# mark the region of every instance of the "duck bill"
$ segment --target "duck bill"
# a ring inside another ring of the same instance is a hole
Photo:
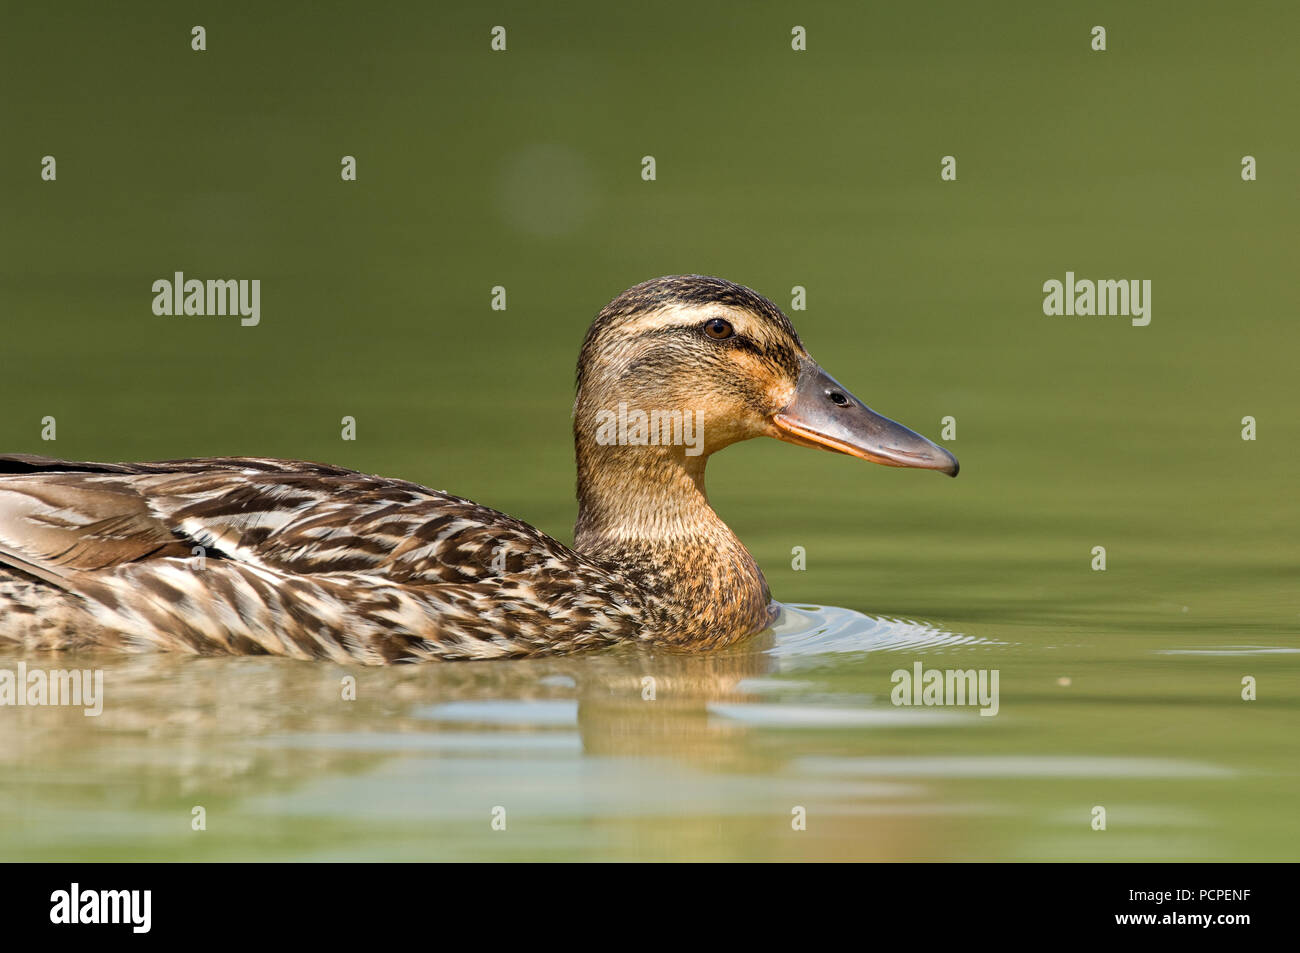
[[[959,470],[958,461],[950,452],[904,426],[873,411],[825,372],[812,359],[804,358],[794,397],[789,406],[772,417],[773,436],[791,443],[843,453],[886,466],[937,470],[955,478]]]

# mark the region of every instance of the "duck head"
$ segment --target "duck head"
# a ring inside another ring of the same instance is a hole
[[[670,276],[647,281],[624,292],[603,309],[587,332],[579,362],[575,422],[581,484],[584,460],[619,455],[644,473],[673,460],[702,477],[703,461],[714,452],[740,440],[768,436],[799,445],[846,454],[887,466],[926,469],[957,476],[959,463],[951,453],[904,426],[877,413],[823,370],[804,348],[791,322],[775,304],[748,288],[718,278],[699,276]]]

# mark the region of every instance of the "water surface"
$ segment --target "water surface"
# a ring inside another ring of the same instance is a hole
[[[1226,646],[1188,636],[1173,650],[1132,633],[1104,654],[1075,634],[1031,645],[844,610],[788,607],[776,628],[739,647],[705,656],[626,648],[560,659],[355,669],[277,659],[86,655],[75,661],[105,669],[105,712],[92,719],[73,709],[12,709],[0,721],[0,853],[11,859],[562,859],[1176,859],[1289,857],[1296,774],[1293,740],[1279,731],[1271,751],[1267,724],[1294,726],[1290,706],[1275,699],[1246,704],[1233,696],[1241,672],[1280,672],[1291,691],[1300,663],[1284,646]],[[891,673],[918,660],[928,668],[1000,670],[1000,713],[985,718],[973,707],[903,707],[890,704]],[[193,807],[205,808],[207,830],[190,830]],[[1106,831],[1091,830],[1091,810],[1107,809]],[[345,675],[356,677],[356,701],[343,700]],[[798,808],[807,813],[806,830],[791,828]],[[505,830],[491,824],[503,807]]]

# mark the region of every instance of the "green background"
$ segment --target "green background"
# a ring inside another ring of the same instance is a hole
[[[683,731],[648,755],[703,771],[700,797],[659,815],[630,798],[640,781],[611,767],[606,800],[585,800],[596,736],[636,734],[640,710],[582,709],[582,756],[536,775],[516,752],[482,762],[525,778],[563,778],[570,807],[539,834],[483,845],[478,819],[422,818],[428,841],[384,835],[384,824],[419,816],[358,816],[353,794],[326,793],[314,813],[292,799],[249,820],[246,839],[107,836],[103,856],[480,856],[579,856],[1296,858],[1296,719],[1300,686],[1296,476],[1300,455],[1296,402],[1300,16],[1293,4],[939,4],[494,4],[79,4],[9,7],[0,50],[0,318],[3,322],[2,448],[83,460],[243,454],[318,459],[424,483],[495,506],[568,541],[574,515],[570,420],[574,360],[588,321],[619,290],[661,273],[714,273],[753,287],[788,309],[794,284],[808,288],[808,310],[790,313],[812,355],[872,407],[938,440],[942,416],[957,418],[956,482],[762,441],[727,450],[710,467],[710,498],[762,564],[777,599],[917,620],[990,643],[1003,679],[1002,715],[959,730],[761,728]],[[0,732],[10,739],[0,844],[11,857],[78,856],[52,830],[131,830],[124,820],[184,814],[208,776],[177,752],[243,742],[221,726],[175,728],[202,686],[253,664],[167,661],[113,668],[121,685],[159,684],[134,719],[110,707],[101,721],[0,711]],[[873,757],[884,753],[993,759],[980,781],[949,771],[923,790],[947,820],[943,835],[882,837],[891,820],[847,792],[834,802],[848,825],[789,841],[787,806],[774,807],[776,835],[739,806],[732,827],[700,808],[733,772],[800,785],[806,756]],[[793,684],[742,696],[746,706],[788,695],[794,704],[886,705],[892,668],[978,664],[957,647],[881,653],[825,654]],[[1190,781],[1158,772],[1085,790],[1069,775],[1029,784],[996,767],[1007,757],[1189,758],[1229,773]],[[194,278],[261,278],[262,321],[152,315],[152,282],[179,270]],[[1077,276],[1152,280],[1152,321],[1043,315],[1043,281]],[[471,678],[428,674],[412,702],[526,697],[543,674],[523,663]],[[348,763],[281,777],[254,758],[228,792],[237,813],[270,788],[303,791],[343,772],[372,793],[386,780]],[[259,723],[265,731],[320,728],[307,697],[337,671],[260,661],[289,685]],[[134,729],[172,724],[117,781],[116,801],[96,801],[107,769],[96,756]],[[1130,805],[1129,822],[1090,832],[1087,809],[1110,802]],[[615,676],[575,659],[576,695]],[[398,714],[381,706],[356,732],[386,732]],[[697,688],[688,712],[701,718],[717,688]],[[412,790],[441,790],[447,778],[432,766]],[[49,788],[51,763],[86,789]],[[489,51],[492,25],[508,27],[508,52]],[[292,814],[300,825],[282,842],[266,834]],[[1238,698],[1246,674],[1260,679],[1258,702]],[[340,181],[341,156],[357,157],[358,181]],[[808,28],[807,52],[790,50],[792,25]],[[40,180],[41,156],[57,157],[58,181]],[[508,311],[489,309],[492,286],[507,287]],[[942,156],[956,156],[958,181],[940,181]],[[1094,545],[1107,547],[1108,571],[1089,570]],[[192,25],[207,27],[207,51],[190,50]],[[1092,25],[1107,27],[1108,50],[1091,51]],[[658,180],[641,180],[641,156],[656,156]],[[342,416],[356,417],[358,440],[340,440]],[[57,442],[39,439],[44,416],[57,418]],[[1241,440],[1242,416],[1257,418],[1258,440]],[[807,571],[791,570],[791,547],[806,547]],[[1246,154],[1258,159],[1258,182],[1239,175]]]

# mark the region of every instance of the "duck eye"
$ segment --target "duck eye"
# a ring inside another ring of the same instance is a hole
[[[715,318],[706,322],[704,326],[705,333],[711,338],[717,340],[723,340],[734,336],[734,330],[731,324],[723,319]]]

